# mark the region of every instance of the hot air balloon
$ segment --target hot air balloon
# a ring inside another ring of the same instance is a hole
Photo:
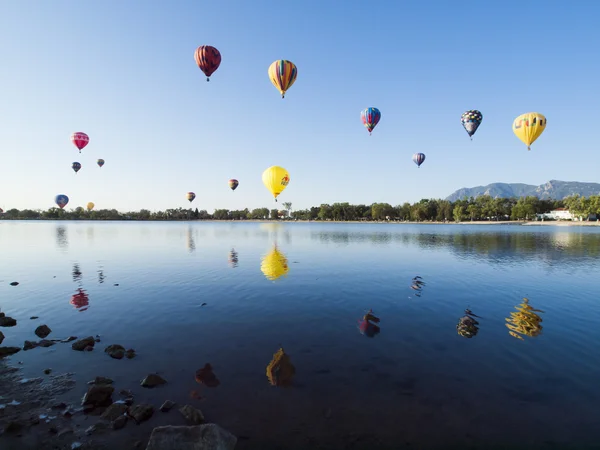
[[[297,75],[297,68],[294,63],[287,60],[276,60],[270,66],[267,72],[272,83],[280,92],[283,99],[285,94],[285,93],[295,82]]]
[[[477,110],[468,110],[461,115],[461,122],[466,131],[472,140],[472,136],[474,135],[481,123],[483,118],[481,112]]]
[[[214,47],[208,45],[204,45],[197,48],[194,53],[194,58],[198,66],[206,76],[208,81],[210,81],[209,77],[217,70],[221,62],[221,55],[219,51]]]
[[[381,113],[377,108],[373,107],[369,107],[362,111],[361,112],[361,119],[364,126],[366,127],[370,134],[379,122],[381,118]]]
[[[238,186],[239,184],[238,180],[234,179],[230,179],[228,183],[231,190],[235,190]]]
[[[531,113],[526,113],[519,116],[514,120],[512,128],[516,136],[526,145],[529,151],[532,143],[542,134],[545,129],[547,124],[547,120],[543,114],[535,112],[529,112]]]
[[[415,153],[412,158],[412,159],[417,165],[420,169],[420,165],[424,162],[425,158],[425,154],[421,153]]]
[[[55,197],[55,203],[62,209],[68,204],[69,200],[68,196],[67,196],[63,194],[60,194]]]
[[[195,199],[196,195],[194,192],[188,192],[186,195],[186,197],[189,201],[190,203]]]
[[[81,168],[81,164],[78,162],[73,162],[72,164],[72,168],[75,172],[76,174]]]
[[[82,149],[88,145],[89,141],[89,137],[86,133],[80,132],[73,132],[70,138],[72,143],[78,148],[80,153]]]
[[[267,189],[272,193],[277,202],[277,197],[286,187],[289,183],[290,177],[287,171],[283,168],[279,166],[271,166],[263,172],[262,176],[262,180]]]
[[[88,202],[86,206],[87,206],[87,210],[89,211],[93,210],[93,209],[95,205],[93,202]]]
[[[98,158],[97,163],[100,168],[103,167],[103,166],[105,163],[104,159],[99,159]]]
[[[289,271],[289,267],[287,259],[283,253],[279,251],[279,250],[275,244],[270,252],[263,257],[261,264],[261,270],[267,279],[273,281],[288,273]]]

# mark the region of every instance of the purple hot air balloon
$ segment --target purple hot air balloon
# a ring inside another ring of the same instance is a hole
[[[425,154],[421,153],[415,153],[412,158],[412,159],[415,163],[420,169],[420,165],[424,162],[425,158]]]

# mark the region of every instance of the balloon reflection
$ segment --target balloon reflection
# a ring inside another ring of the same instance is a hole
[[[360,332],[364,335],[371,338],[380,333],[380,327],[375,324],[380,322],[380,319],[372,314],[372,309],[370,309],[363,317],[358,323],[358,327]]]
[[[204,385],[211,388],[216,387],[220,384],[220,382],[214,373],[212,367],[210,363],[206,363],[204,367],[196,371],[195,378],[196,382]]]
[[[529,304],[529,299],[523,297],[523,301],[520,305],[516,306],[517,312],[511,312],[509,317],[505,319],[507,323],[505,325],[510,330],[509,334],[517,339],[524,340],[522,336],[535,337],[540,335],[543,327],[541,326],[542,318],[535,312],[539,312],[543,313],[544,311],[532,308]]]
[[[190,253],[194,252],[196,248],[195,241],[192,231],[191,227],[189,227],[187,231],[187,246]]]
[[[76,282],[81,281],[82,277],[82,273],[81,271],[78,263],[74,263],[73,265],[72,272],[72,277],[74,282]]]
[[[98,282],[99,284],[103,284],[105,277],[102,266],[99,267],[101,268],[97,271],[98,273]]]
[[[273,281],[285,275],[289,272],[289,268],[288,261],[284,254],[278,249],[276,244],[274,244],[270,252],[265,255],[262,259],[261,270],[267,279]]]
[[[89,305],[89,297],[87,293],[82,288],[78,288],[77,292],[71,296],[70,304],[71,304],[77,309],[81,311],[87,310]]]
[[[238,254],[233,247],[229,253],[229,263],[232,268],[236,268],[238,265]]]
[[[474,318],[480,316],[474,315],[470,309],[465,309],[465,315],[459,319],[459,321],[456,327],[458,335],[467,338],[471,338],[477,335],[479,328],[479,322]]]
[[[59,224],[56,228],[56,243],[59,248],[65,250],[68,248],[68,239],[66,227]]]
[[[272,386],[285,387],[291,386],[293,378],[295,374],[295,368],[289,357],[285,352],[283,348],[280,348],[273,356],[271,361],[266,368],[266,372],[269,382]]]
[[[421,297],[422,293],[422,290],[425,285],[425,283],[420,276],[416,275],[418,276],[413,277],[411,287],[415,292],[415,296],[420,297]]]

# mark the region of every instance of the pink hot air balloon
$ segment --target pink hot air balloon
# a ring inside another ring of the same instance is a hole
[[[72,143],[78,148],[80,153],[83,148],[89,143],[89,137],[86,133],[80,132],[74,132],[71,136],[70,138]]]

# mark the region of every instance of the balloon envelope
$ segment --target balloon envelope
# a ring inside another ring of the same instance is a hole
[[[412,158],[412,159],[418,167],[424,162],[425,158],[425,154],[421,153],[415,153]]]
[[[219,51],[214,47],[208,45],[204,45],[197,48],[194,54],[194,58],[198,66],[207,77],[207,81],[209,81],[209,77],[217,70],[221,62],[221,55]]]
[[[516,136],[526,145],[529,151],[532,143],[542,134],[546,127],[547,120],[543,114],[535,112],[529,112],[531,113],[526,113],[519,116],[514,120],[512,128]]]
[[[239,183],[238,180],[234,179],[230,179],[228,183],[230,188],[233,190],[234,190],[238,187]]]
[[[285,189],[289,183],[290,179],[289,173],[283,168],[279,166],[271,166],[264,171],[262,175],[262,180],[267,189],[271,192],[275,199]]]
[[[483,118],[481,112],[477,110],[468,110],[461,115],[461,122],[466,131],[471,138],[474,135],[481,123]]]
[[[76,174],[81,168],[81,164],[78,162],[73,162],[72,164],[72,168],[75,172]]]
[[[98,166],[101,167],[105,164],[105,163],[104,159],[98,159],[97,162]]]
[[[361,120],[364,126],[366,127],[370,134],[379,122],[381,117],[381,113],[377,108],[373,107],[369,107],[362,111],[361,112]]]
[[[269,66],[268,73],[269,77],[272,83],[280,92],[284,99],[285,92],[295,83],[297,76],[297,67],[291,61],[285,60],[276,60]]]
[[[72,143],[79,149],[79,153],[89,142],[89,137],[86,133],[82,132],[73,132],[70,138]]]
[[[188,199],[190,203],[191,202],[195,199],[196,195],[194,192],[188,192],[186,195],[187,201]]]
[[[69,200],[68,196],[67,196],[63,194],[60,194],[55,197],[55,203],[62,209],[68,204]]]
[[[87,206],[87,210],[90,211],[94,208],[95,204],[92,202],[88,202],[86,206]]]

